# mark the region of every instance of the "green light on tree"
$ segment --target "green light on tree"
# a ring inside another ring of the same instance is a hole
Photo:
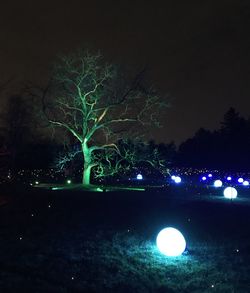
[[[126,148],[128,139],[135,139],[141,138],[142,130],[154,126],[160,126],[159,119],[159,114],[168,104],[161,96],[161,98],[152,90],[150,90],[142,84],[143,71],[134,78],[130,80],[121,75],[119,71],[114,66],[104,63],[101,55],[97,54],[93,55],[86,51],[81,51],[73,55],[61,57],[55,67],[54,74],[48,87],[42,91],[43,111],[47,119],[53,126],[57,126],[65,130],[72,135],[80,147],[60,159],[60,163],[62,167],[69,161],[81,153],[83,161],[82,164],[83,168],[82,181],[84,185],[90,184],[90,179],[92,170],[96,177],[111,175],[127,167],[125,161],[136,162],[137,156],[133,150]],[[147,162],[153,161],[148,157]]]

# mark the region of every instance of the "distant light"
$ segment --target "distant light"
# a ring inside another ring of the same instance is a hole
[[[144,177],[140,174],[138,174],[136,178],[138,179],[136,180],[142,180],[143,178]]]
[[[243,185],[246,186],[250,185],[249,184],[249,181],[245,180],[244,182],[243,180]]]
[[[35,181],[35,184],[38,185],[40,183],[37,181]]]
[[[178,256],[182,254],[185,250],[186,246],[186,242],[181,232],[174,228],[170,227],[162,229],[157,236],[156,243],[158,248],[160,252],[167,256]]]
[[[174,175],[172,175],[171,178],[173,180],[175,180],[176,176]]]
[[[232,179],[231,175],[230,177],[229,175],[227,178],[228,181],[231,181]]]
[[[223,193],[225,198],[232,199],[236,198],[237,196],[237,190],[233,187],[228,187],[226,188],[225,188]]]
[[[176,184],[177,182],[177,184],[180,183],[182,181],[180,177],[178,176],[176,176],[174,180]]]
[[[214,187],[221,187],[222,185],[222,181],[220,180],[215,180],[214,183]]]
[[[69,178],[67,181],[67,184],[71,184],[72,182]]]
[[[204,181],[207,179],[204,175],[202,178],[203,182]]]
[[[238,181],[239,183],[243,183],[244,179],[242,178],[238,178]]]
[[[208,174],[208,178],[209,176],[211,179],[212,175],[213,174]]]

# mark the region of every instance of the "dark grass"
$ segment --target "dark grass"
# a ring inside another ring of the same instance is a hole
[[[14,186],[1,192],[8,199],[9,203],[0,207],[0,292],[249,292],[250,280],[250,207],[242,202],[230,202],[197,194],[195,190],[173,189],[161,189],[153,188],[144,192],[124,191],[106,192],[52,191],[36,189],[27,190]],[[185,236],[188,246],[183,256],[174,258],[168,258],[161,255],[155,247],[155,239],[159,230],[167,225],[171,225],[181,230]]]

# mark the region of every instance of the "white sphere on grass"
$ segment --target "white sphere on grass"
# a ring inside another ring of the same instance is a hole
[[[167,256],[178,256],[182,254],[185,250],[186,246],[186,242],[184,237],[180,231],[172,227],[167,227],[160,231],[158,235],[157,236],[156,243],[158,248],[161,253]]]
[[[221,187],[222,185],[222,181],[218,179],[219,180],[215,180],[214,182],[214,186],[217,187]]]
[[[138,174],[137,176],[137,180],[142,180],[143,178],[142,174]]]
[[[177,183],[181,183],[182,179],[181,181],[181,177],[177,176],[176,176],[174,180],[176,184]]]
[[[237,196],[237,190],[233,187],[227,187],[226,189],[225,187],[223,194],[224,192],[224,197],[230,199],[235,199]]]

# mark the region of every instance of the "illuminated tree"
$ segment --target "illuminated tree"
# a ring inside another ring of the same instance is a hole
[[[61,162],[65,163],[80,152],[83,159],[83,168],[82,183],[86,185],[90,184],[91,171],[95,170],[96,174],[104,174],[104,166],[111,173],[125,165],[120,163],[125,159],[131,161],[134,155],[123,150],[119,146],[118,141],[124,141],[128,138],[141,138],[142,130],[147,127],[160,126],[159,119],[160,111],[164,109],[168,104],[152,90],[148,90],[142,83],[142,72],[129,82],[128,79],[121,75],[118,69],[108,64],[104,63],[101,55],[97,54],[93,55],[86,51],[82,51],[69,57],[62,56],[55,67],[53,77],[49,86],[43,93],[43,111],[51,125],[60,127],[72,134],[76,141],[80,144],[80,148],[72,152],[66,157],[62,158]]]

